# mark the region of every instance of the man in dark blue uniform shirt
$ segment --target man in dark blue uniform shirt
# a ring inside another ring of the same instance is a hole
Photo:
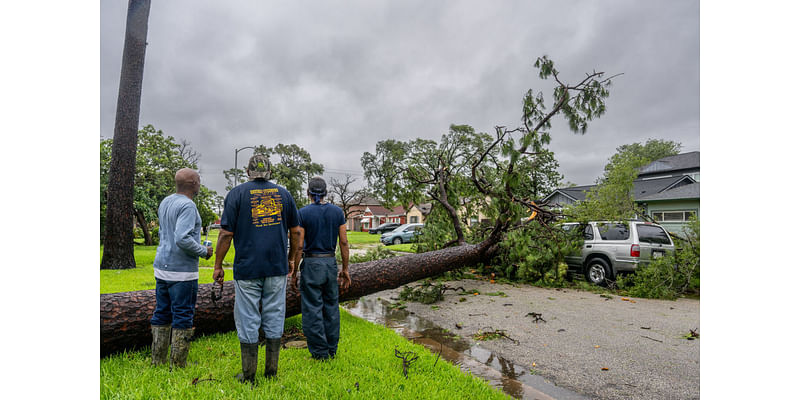
[[[293,198],[285,188],[268,181],[271,172],[268,158],[264,155],[256,154],[250,158],[247,170],[250,181],[235,187],[226,195],[217,247],[218,251],[213,274],[214,280],[222,285],[224,278],[222,263],[232,239],[236,250],[233,266],[235,292],[234,317],[242,355],[242,373],[236,377],[243,382],[253,382],[258,360],[258,328],[262,328],[266,336],[265,377],[269,378],[276,375],[284,324],[287,274],[294,269],[294,263],[300,252],[301,237],[298,212]],[[287,255],[287,230],[292,234],[291,247]]]
[[[302,272],[300,279],[300,287],[303,331],[306,337],[308,349],[314,359],[325,360],[335,356],[338,348],[340,324],[338,299],[339,291],[338,276],[344,289],[350,286],[349,263],[349,251],[344,214],[340,208],[323,200],[327,193],[325,181],[320,177],[310,179],[307,194],[313,203],[304,207],[299,211],[301,219],[301,232],[304,239],[302,264],[299,264],[300,258],[299,253],[295,265],[300,265]],[[339,274],[335,256],[337,238],[342,256],[342,270]],[[297,288],[297,268],[292,273],[292,287]]]

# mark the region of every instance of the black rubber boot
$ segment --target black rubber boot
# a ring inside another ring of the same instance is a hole
[[[193,336],[194,330],[192,327],[187,329],[173,329],[172,333],[171,350],[170,358],[172,367],[182,368],[186,366],[190,344],[190,340]]]
[[[279,354],[281,345],[281,341],[280,337],[275,339],[266,339],[265,364],[265,378],[271,378],[276,376],[278,368]]]
[[[242,383],[248,382],[252,384],[255,382],[255,374],[257,369],[258,359],[258,343],[251,344],[241,343],[240,342],[242,366],[242,372],[235,376]]]
[[[151,331],[153,339],[151,350],[152,354],[152,365],[166,364],[169,351],[170,343],[171,325],[153,326],[151,324]]]

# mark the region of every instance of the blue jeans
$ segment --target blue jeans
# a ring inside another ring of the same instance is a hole
[[[338,269],[335,257],[326,257],[324,258],[307,258],[303,260],[300,279],[301,303],[303,332],[306,337],[308,349],[314,358],[325,359],[335,355],[338,347],[340,324],[340,319],[338,303]]]
[[[196,303],[198,287],[198,280],[182,281],[167,281],[156,278],[156,307],[151,321],[151,325],[159,326],[170,325],[176,329],[190,329],[193,325],[193,319]]]
[[[283,333],[285,314],[286,284],[287,279],[285,275],[275,276],[249,280],[234,280],[235,290],[234,318],[238,336],[240,343],[251,344],[258,343],[258,330],[260,326],[263,330],[267,339],[281,338]]]

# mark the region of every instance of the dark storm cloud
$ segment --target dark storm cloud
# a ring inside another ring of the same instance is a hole
[[[696,1],[662,2],[658,1],[506,2],[363,1],[359,2],[220,2],[172,1],[153,3],[151,7],[140,125],[151,124],[177,138],[186,138],[201,155],[200,167],[204,183],[221,193],[225,192],[222,170],[233,167],[234,148],[258,144],[296,143],[309,151],[314,160],[333,170],[361,172],[359,157],[382,139],[438,138],[452,123],[472,125],[476,130],[492,133],[494,125],[518,126],[523,93],[530,87],[549,96],[553,85],[538,79],[532,66],[534,59],[545,53],[555,61],[563,79],[574,82],[593,69],[611,74],[623,73],[612,87],[606,115],[593,122],[585,136],[571,134],[562,122],[554,123],[552,146],[566,180],[579,184],[593,183],[618,145],[658,138],[683,142],[685,151],[699,150],[699,7]],[[101,3],[101,136],[112,137],[124,30],[126,1],[105,1]],[[240,167],[250,153],[240,152]]]

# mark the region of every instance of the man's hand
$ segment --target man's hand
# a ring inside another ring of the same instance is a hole
[[[292,274],[291,279],[291,288],[295,291],[297,292],[298,290],[297,285],[298,277],[296,272]]]
[[[205,258],[208,259],[210,259],[213,254],[213,247],[211,246],[207,246],[207,254]]]
[[[340,286],[345,289],[349,288],[351,284],[351,280],[348,269],[343,269],[339,274],[339,278]]]
[[[221,268],[222,267],[218,268],[215,267],[215,269],[213,273],[213,280],[219,284],[222,285],[224,281],[224,277],[225,273],[223,269]]]

